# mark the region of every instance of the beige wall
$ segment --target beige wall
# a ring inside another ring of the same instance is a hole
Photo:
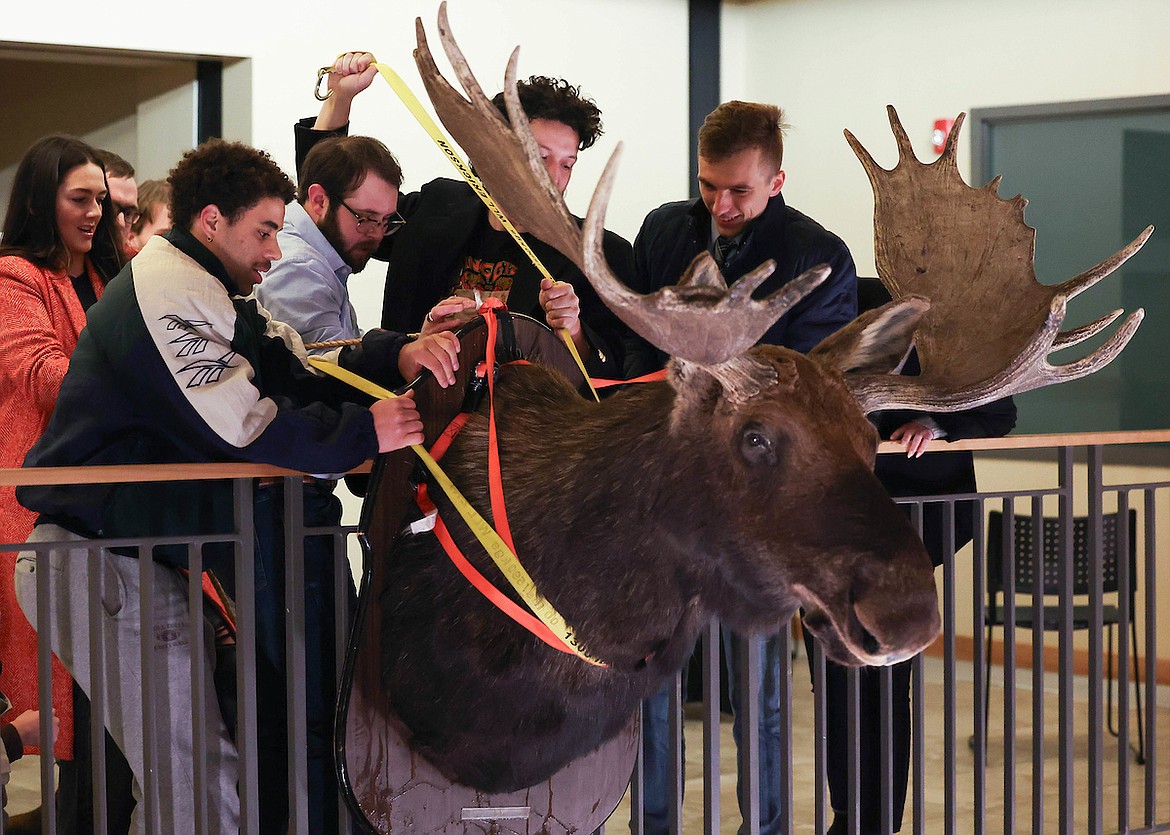
[[[897,157],[884,110],[887,103],[896,106],[922,160],[929,159],[932,121],[976,108],[1170,93],[1170,51],[1165,48],[1170,26],[1170,5],[1156,0],[981,0],[977,3],[912,0],[763,0],[724,4],[724,97],[777,102],[785,107],[793,129],[786,143],[786,195],[790,202],[842,236],[852,249],[862,274],[874,275],[872,252],[872,193],[861,167],[841,135],[848,127],[883,165],[891,166]],[[961,169],[969,176],[967,141],[960,150]]]
[[[872,244],[872,193],[864,171],[841,135],[849,128],[884,167],[897,161],[884,107],[891,103],[897,108],[921,160],[935,159],[930,147],[932,121],[975,108],[1170,94],[1170,52],[1165,46],[1170,27],[1170,5],[1154,0],[986,0],[976,3],[905,0],[759,0],[724,3],[722,36],[723,98],[771,101],[782,105],[793,128],[786,141],[786,199],[843,237],[853,251],[861,275],[875,275]],[[985,461],[977,468],[982,488],[1009,489],[1056,482],[1055,467]],[[969,547],[958,560],[957,623],[972,624]],[[1110,482],[1165,480],[1164,469],[1110,470]],[[1163,616],[1157,632],[1164,663],[1170,670],[1170,617]],[[970,179],[969,136],[965,130],[959,156],[961,171]],[[1170,560],[1159,563],[1158,588],[1170,589]],[[1159,554],[1169,553],[1170,542],[1158,542]],[[1164,519],[1158,530],[1170,530]]]
[[[192,61],[155,61],[57,55],[49,52],[32,53],[0,47],[0,88],[21,91],[3,105],[3,131],[0,135],[0,207],[6,207],[16,166],[30,144],[46,134],[65,132],[78,135],[95,146],[116,152],[131,162],[140,180],[164,176],[179,154],[190,146],[195,135],[193,113],[195,67]]]

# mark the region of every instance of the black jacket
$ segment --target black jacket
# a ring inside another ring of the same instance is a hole
[[[943,451],[928,453],[912,460],[903,454],[878,455],[875,472],[892,498],[973,493],[977,489],[973,458],[971,451]],[[888,440],[892,432],[909,422],[928,416],[945,432],[947,441],[1005,436],[1014,428],[1018,411],[1013,399],[1008,397],[970,410],[946,413],[927,413],[905,410],[888,410],[871,415],[882,439]],[[947,556],[943,540],[948,509],[946,504],[936,502],[923,505],[923,540],[935,565],[941,565]],[[977,504],[973,501],[956,502],[954,522],[954,549],[958,550],[971,540]],[[861,306],[863,310],[876,308],[891,298],[876,278],[859,279]],[[901,373],[916,376],[920,372],[917,354],[912,352]]]
[[[109,284],[103,297],[91,307],[49,424],[24,461],[30,467],[234,461],[266,463],[309,472],[343,472],[378,454],[378,439],[369,409],[352,401],[361,395],[340,382],[308,371],[284,324],[271,321],[253,299],[240,296],[221,262],[186,230],[176,229],[153,239]],[[40,514],[39,522],[53,522],[83,537],[191,536],[232,531],[233,524],[231,483],[216,481],[20,486],[16,496],[23,506]],[[380,341],[381,366],[396,370],[400,338]],[[185,566],[186,546],[167,546],[154,552],[163,561]],[[230,546],[215,550],[215,557],[230,557]]]
[[[393,331],[412,332],[419,330],[426,314],[437,302],[450,295],[463,264],[469,242],[489,225],[487,208],[466,182],[442,178],[426,183],[419,191],[400,196],[398,211],[408,221],[398,233],[386,239],[373,257],[388,262],[381,326]],[[572,284],[581,303],[580,319],[588,340],[596,350],[582,358],[590,375],[620,379],[627,345],[639,343],[636,336],[605,306],[581,271],[568,258],[530,234],[523,236],[554,278]],[[619,279],[630,285],[634,280],[633,256],[629,242],[607,230],[602,244],[610,268]],[[509,295],[508,309],[545,321],[538,299],[539,287],[534,284],[517,284]],[[303,119],[295,125],[298,170],[311,147],[326,137],[347,134],[348,126],[332,131],[312,130],[312,119]]]
[[[729,285],[767,260],[775,259],[777,269],[755,292],[756,299],[768,295],[808,269],[825,262],[833,268],[825,282],[780,319],[762,336],[761,343],[781,345],[804,353],[857,316],[856,268],[845,242],[806,215],[786,205],[781,193],[771,199],[764,212],[753,221],[741,246],[722,271]],[[707,249],[711,234],[711,217],[701,199],[666,204],[648,214],[635,241],[634,252],[638,292],[647,293],[677,282],[693,259]],[[658,351],[658,364],[664,363],[667,357]]]

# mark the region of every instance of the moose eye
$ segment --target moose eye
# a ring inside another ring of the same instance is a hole
[[[748,464],[775,465],[777,461],[776,445],[772,438],[763,427],[756,424],[746,426],[741,432],[740,439],[740,454]]]

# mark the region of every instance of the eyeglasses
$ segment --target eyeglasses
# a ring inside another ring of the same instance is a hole
[[[115,209],[115,215],[122,215],[127,226],[131,226],[141,218],[141,213],[135,205],[122,205],[115,202],[112,207]]]
[[[355,219],[356,230],[360,233],[368,234],[377,233],[383,237],[387,237],[399,231],[406,221],[397,211],[382,219],[376,219],[364,216],[346,204],[344,200],[338,198],[337,202],[351,214]]]

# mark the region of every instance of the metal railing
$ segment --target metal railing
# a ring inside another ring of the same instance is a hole
[[[1030,449],[1054,457],[1055,485],[1014,484],[1011,490],[899,500],[920,526],[926,502],[941,502],[947,508],[944,540],[953,543],[956,502],[977,502],[970,566],[948,559],[939,571],[944,632],[933,649],[912,661],[910,778],[902,831],[918,833],[1170,833],[1170,771],[1165,756],[1170,688],[1158,680],[1158,604],[1168,593],[1156,583],[1160,542],[1170,536],[1165,523],[1170,479],[1106,484],[1109,449],[1120,445],[1170,442],[1170,432],[965,441],[947,448]],[[286,518],[287,654],[290,832],[307,833],[305,729],[295,718],[305,712],[301,551],[306,535],[330,535],[336,552],[337,654],[346,646],[348,562],[344,557],[353,526],[306,530],[301,523],[301,475],[270,467],[191,465],[185,466],[0,471],[0,484],[232,479],[236,526],[231,534],[193,539],[90,540],[83,544],[94,562],[106,548],[128,548],[140,554],[176,541],[186,545],[190,563],[187,592],[193,612],[202,605],[202,548],[215,541],[234,549],[238,662],[236,676],[241,832],[259,832],[257,701],[253,558],[253,498],[255,476],[283,476]],[[823,656],[814,648],[811,698],[802,660],[794,662],[799,642],[785,631],[780,640],[780,785],[759,786],[757,734],[745,731],[738,753],[747,819],[741,831],[758,834],[761,789],[780,798],[779,832],[824,832],[833,818],[825,785],[827,762]],[[720,639],[716,623],[704,630],[700,668],[703,699],[699,717],[683,721],[683,693],[677,681],[671,699],[670,826],[674,830],[716,833],[740,820],[736,796],[721,793],[722,755],[730,746],[720,708]],[[1008,569],[1003,604],[1002,663],[988,666],[985,660],[987,513],[994,509],[1004,514],[1005,563],[1013,557],[1009,531],[1013,517],[1055,516],[1063,527],[1064,569],[1057,627],[1047,632],[1040,618],[1027,631],[1017,628],[1017,604]],[[1072,516],[1087,516],[1095,565],[1099,566],[1104,513],[1136,511],[1136,613],[1124,593],[1117,602],[1122,619],[1139,615],[1139,670],[1133,670],[1129,633],[1120,628],[1114,669],[1117,690],[1117,742],[1107,745],[1104,687],[1103,594],[1088,595],[1088,629],[1073,634]],[[881,672],[881,806],[884,830],[896,819],[889,710],[890,676]],[[50,734],[48,584],[37,572],[41,737]],[[851,831],[857,832],[860,771],[856,740],[859,718],[858,672],[848,674],[848,715]],[[623,808],[609,820],[607,830],[641,833],[644,796],[640,761]],[[684,808],[683,728],[702,738],[688,749],[689,768],[702,771],[701,816]],[[192,631],[191,695],[196,704],[209,692],[205,639],[199,629]],[[150,709],[144,715],[146,774],[143,796],[147,813],[157,802],[155,731]],[[95,720],[88,730],[93,750],[101,752],[108,694],[96,685],[90,694]],[[194,710],[196,791],[208,790],[202,720]],[[756,682],[762,661],[755,641],[745,641],[739,662],[745,681]],[[105,776],[101,757],[94,757],[95,820],[105,820]],[[984,688],[991,676],[1003,725],[983,725]],[[1135,761],[1137,713],[1129,688],[1136,672],[1140,679],[1143,764]],[[744,728],[754,728],[760,713],[756,687],[742,688]],[[157,565],[139,559],[141,600],[150,600]],[[53,797],[54,763],[45,757],[40,767],[41,797]],[[95,613],[89,649],[98,664],[102,650]],[[971,621],[958,622],[959,594],[970,595]],[[46,832],[58,831],[51,803],[45,805]],[[150,607],[142,606],[141,634],[151,635]],[[150,682],[151,653],[143,651],[144,681]],[[347,832],[349,823],[343,807],[337,826]],[[204,831],[207,821],[197,817],[191,831]],[[25,550],[17,544],[0,544],[0,550]],[[45,554],[53,542],[32,548]],[[147,685],[143,704],[153,704]]]

